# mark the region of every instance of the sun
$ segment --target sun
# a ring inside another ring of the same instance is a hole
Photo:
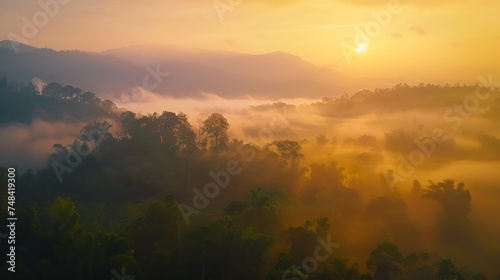
[[[359,43],[361,44],[358,44],[356,49],[357,53],[361,55],[366,53],[367,49],[367,44],[363,43]]]

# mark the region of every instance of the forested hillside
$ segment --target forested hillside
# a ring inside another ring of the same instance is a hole
[[[394,131],[381,138],[365,134],[350,136],[300,135],[299,139],[275,138],[243,139],[232,137],[229,132],[232,124],[223,114],[214,112],[197,123],[184,113],[167,111],[143,115],[117,108],[113,103],[77,88],[50,83],[40,92],[32,85],[9,85],[4,78],[0,84],[0,124],[29,123],[36,118],[48,121],[61,120],[86,123],[71,143],[53,143],[53,152],[43,169],[16,173],[17,232],[16,271],[20,279],[109,279],[118,275],[127,275],[136,279],[308,279],[465,279],[469,280],[500,279],[500,271],[494,260],[500,259],[500,242],[495,228],[485,227],[481,219],[471,218],[479,206],[474,193],[476,185],[454,180],[456,175],[448,171],[438,182],[423,177],[396,185],[388,184],[385,174],[372,167],[392,153],[407,151],[401,139],[409,135]],[[401,85],[392,89],[364,92],[312,104],[307,108],[318,108],[319,114],[334,118],[354,118],[357,108],[374,106],[384,111],[422,109],[419,104],[398,100],[398,96],[419,95],[428,108],[443,106],[439,101],[443,95],[432,90],[460,95],[470,92],[470,88],[425,86],[409,88]],[[495,153],[499,139],[485,136],[478,141],[487,154]],[[498,119],[497,99],[488,103],[480,116],[487,119]],[[327,161],[311,151],[311,140],[328,151]],[[277,133],[289,120],[276,117],[268,128]],[[2,219],[7,218],[8,194],[2,191],[0,205]],[[462,153],[459,157],[470,155],[454,141],[444,145]],[[8,165],[0,168],[1,185],[7,185]],[[357,158],[357,166],[343,160],[350,150],[349,158]],[[263,111],[283,105],[275,104],[253,109]],[[6,255],[2,255],[2,273],[7,273]],[[1,241],[2,252],[8,250],[8,243]],[[411,185],[408,191],[399,190],[405,185]],[[397,104],[396,109],[384,99]],[[292,112],[302,108],[290,106]]]

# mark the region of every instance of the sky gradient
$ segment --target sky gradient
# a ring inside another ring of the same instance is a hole
[[[402,77],[414,81],[429,82],[447,80],[475,81],[478,75],[499,75],[500,21],[498,17],[500,2],[491,0],[469,1],[441,1],[437,4],[429,0],[416,1],[314,0],[289,0],[267,1],[263,0],[179,1],[148,1],[146,6],[144,2],[121,0],[67,0],[66,4],[58,4],[49,20],[38,28],[37,34],[25,42],[29,45],[52,48],[57,50],[72,49],[98,52],[113,48],[145,44],[173,44],[182,46],[230,50],[247,53],[265,53],[279,50],[295,54],[317,65],[331,67],[355,77]],[[40,3],[58,3],[50,0],[34,1],[0,1],[0,16],[2,20],[0,27],[0,39],[10,39],[9,34],[23,35],[24,17],[33,24],[33,16],[43,11]],[[370,35],[368,44],[355,39],[359,34],[358,30]],[[385,15],[384,22],[376,22],[374,14]],[[399,12],[393,13],[389,7]]]

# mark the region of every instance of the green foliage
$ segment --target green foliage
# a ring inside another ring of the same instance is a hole
[[[317,280],[324,279],[338,279],[351,280],[355,280],[359,279],[360,275],[358,269],[358,264],[349,264],[349,259],[346,259],[337,257],[333,257],[333,258],[322,271],[311,276],[310,280],[319,279]]]
[[[267,280],[275,280],[282,279],[284,274],[288,271],[293,275],[290,271],[295,263],[296,263],[296,261],[289,253],[283,252],[281,253],[280,253],[278,258],[274,266],[268,273],[266,277]]]
[[[487,280],[487,278],[483,275],[477,274],[473,276],[472,280]]]
[[[27,275],[25,269],[31,273],[30,278],[41,279],[68,279],[101,279],[110,277],[112,269],[118,269],[125,266],[134,274],[140,276],[141,270],[138,263],[133,257],[134,252],[126,239],[115,234],[98,231],[90,233],[79,224],[79,215],[76,211],[75,204],[68,198],[62,198],[58,197],[44,208],[40,217],[38,213],[38,203],[32,203],[18,213],[17,234],[16,244],[26,244],[18,247],[24,249],[18,251],[18,264],[21,275]]]
[[[249,203],[245,201],[237,200],[238,201],[233,201],[226,206],[224,210],[224,214],[229,215],[237,214],[240,213],[250,205]]]
[[[177,204],[172,196],[167,196],[164,200],[153,202],[150,206],[144,218],[138,218],[130,228],[131,238],[131,243],[132,247],[136,248],[135,254],[139,260],[143,260],[150,256],[159,249],[164,249],[169,251],[173,251],[179,249],[180,235],[180,224],[182,220]]]
[[[331,256],[308,276],[292,268],[314,253],[319,238],[333,233],[352,244],[356,236],[344,236],[337,231],[344,226],[349,230],[346,235],[367,229],[377,243],[381,233],[391,233],[396,238],[413,234],[405,199],[400,195],[362,199],[357,190],[345,187],[345,169],[333,161],[329,164],[313,164],[303,169],[297,164],[303,157],[301,144],[291,140],[276,141],[264,148],[235,139],[229,142],[227,135],[229,125],[223,114],[213,113],[202,124],[203,135],[213,152],[207,152],[202,143],[197,143],[196,136],[185,114],[169,112],[139,116],[131,111],[122,115],[116,128],[121,130],[118,137],[105,132],[97,148],[59,182],[50,166],[36,173],[29,171],[19,175],[19,205],[17,230],[18,244],[23,244],[18,252],[18,275],[24,279],[112,279],[114,270],[120,273],[123,268],[137,279],[198,279],[204,275],[205,279],[281,279],[288,270],[290,277],[314,279],[401,279],[408,280],[431,279],[485,279],[483,275],[456,269],[449,258],[435,263],[428,254],[411,253],[404,258],[396,244],[382,243],[372,251],[366,263],[371,273],[361,274],[357,264],[342,256]],[[25,122],[40,116],[48,120],[57,119],[70,108],[70,117],[87,121],[86,130],[100,129],[100,123],[92,120],[103,117],[118,118],[119,112],[110,101],[102,100],[77,88],[51,83],[40,93],[30,84],[12,88],[1,78],[0,83],[0,119],[2,123]],[[212,166],[214,159],[220,162],[236,160],[245,171],[230,178],[231,195],[222,192],[187,225],[180,214],[177,201],[192,205],[194,186],[200,190],[213,179],[209,174],[223,169]],[[424,197],[437,201],[442,207],[447,218],[464,221],[471,209],[471,195],[460,183],[455,189],[453,181],[447,180],[425,190]],[[373,136],[365,135],[348,141],[357,146],[372,147],[378,142]],[[69,151],[61,144],[55,144],[52,159],[64,161]],[[409,136],[400,131],[386,135],[386,143],[396,144]],[[341,98],[318,106],[332,106],[338,102],[351,103],[356,101]],[[494,147],[496,139],[481,136],[482,144]],[[1,215],[5,215],[6,201],[4,191],[0,196]],[[421,185],[415,180],[412,196],[421,196]],[[303,226],[290,226],[296,221],[312,217],[322,218],[307,220]],[[6,168],[0,168],[0,182],[5,185]],[[322,145],[327,143],[326,136],[321,135],[315,140]],[[378,100],[360,94],[359,98],[372,103]],[[296,200],[289,189],[300,186]],[[349,253],[360,253],[352,245]],[[320,216],[332,213],[332,220]],[[392,90],[380,94],[393,95]],[[297,200],[304,203],[295,208]],[[367,228],[358,225],[366,221]],[[86,140],[82,135],[76,140]]]
[[[226,206],[224,214],[231,215],[235,223],[244,227],[251,227],[256,231],[271,234],[278,234],[282,229],[283,215],[282,217],[279,195],[275,192],[265,193],[259,188],[250,190],[249,201],[233,201]]]
[[[450,259],[441,259],[436,265],[437,269],[436,274],[435,274],[438,280],[450,280],[455,279],[460,280],[464,280],[464,279],[460,273],[459,273]]]
[[[404,260],[405,269],[405,273],[408,280],[431,279],[433,278],[433,268],[430,262],[430,258],[427,253],[423,253],[419,255],[412,253],[407,256]]]
[[[19,122],[29,124],[35,117],[47,121],[53,121],[63,119],[70,117],[80,121],[90,121],[97,118],[118,117],[115,112],[117,111],[114,103],[108,100],[102,100],[90,92],[85,92],[80,89],[69,86],[63,86],[57,83],[49,83],[40,94],[35,87],[30,83],[17,87],[9,86],[4,76],[0,81],[0,123],[5,124]]]
[[[74,203],[68,198],[62,198],[58,197],[57,199],[46,208],[44,212],[47,217],[46,223],[48,227],[48,231],[55,236],[59,236],[64,233],[73,231],[77,229],[79,220],[79,214],[76,212]]]
[[[206,279],[258,279],[263,262],[263,254],[267,249],[271,243],[272,239],[268,236],[254,232],[251,228],[246,228],[235,226],[231,219],[227,217],[214,223],[200,227],[188,233],[184,236],[184,249],[180,256],[187,261],[185,263],[200,264],[204,263]],[[193,278],[199,274],[191,274]]]
[[[371,274],[367,273],[365,274],[361,274],[359,278],[361,280],[373,280],[373,278]]]

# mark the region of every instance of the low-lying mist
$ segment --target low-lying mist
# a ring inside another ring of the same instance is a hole
[[[194,224],[203,224],[227,213],[229,205],[243,205],[250,195],[277,195],[276,207],[266,206],[268,214],[260,216],[244,212],[231,215],[236,223],[275,234],[289,227],[302,226],[306,220],[327,217],[331,225],[328,232],[341,245],[340,254],[361,263],[379,243],[387,241],[398,244],[403,252],[428,252],[433,260],[451,257],[458,265],[465,265],[489,275],[499,274],[492,260],[500,258],[500,223],[498,219],[500,192],[500,128],[497,124],[500,119],[500,90],[477,86],[415,86],[399,85],[391,89],[381,89],[319,100],[297,99],[264,100],[255,98],[225,99],[211,93],[204,93],[202,98],[167,98],[140,88],[135,88],[107,107],[109,116],[93,119],[98,122],[105,121],[112,125],[111,134],[116,139],[102,147],[81,169],[97,175],[75,183],[95,187],[93,182],[105,174],[117,176],[112,170],[114,161],[120,162],[131,177],[140,174],[153,184],[146,190],[172,193],[179,203],[188,205],[193,202],[192,188],[201,188],[213,178],[211,174],[225,169],[226,164],[236,161],[241,165],[241,170],[202,213],[192,216]],[[229,141],[226,151],[214,153],[203,147],[206,154],[192,164],[189,157],[178,163],[182,172],[174,176],[168,161],[153,154],[141,154],[148,148],[131,145],[148,139],[147,131],[127,140],[127,122],[121,114],[128,110],[135,113],[133,120],[145,129],[155,120],[173,117],[162,112],[185,113],[197,143],[201,146],[202,123],[215,112],[227,118]],[[29,168],[40,169],[48,164],[47,158],[54,153],[54,144],[71,145],[89,121],[79,122],[70,118],[63,122],[35,119],[29,124],[10,123],[0,127],[1,165],[17,165],[21,170]],[[293,163],[286,160],[276,141],[289,140],[299,144],[300,153],[295,155]],[[278,242],[270,250],[265,263],[271,267],[277,256],[272,252],[278,252],[287,246]],[[450,201],[431,192],[440,188],[457,196]],[[143,189],[136,197],[142,203],[150,203],[151,199]],[[117,141],[125,141],[127,149],[114,147]],[[135,189],[141,181],[130,181]],[[164,187],[163,182],[173,182],[171,187]],[[204,175],[191,178],[191,172]],[[88,197],[96,196],[88,189]]]

